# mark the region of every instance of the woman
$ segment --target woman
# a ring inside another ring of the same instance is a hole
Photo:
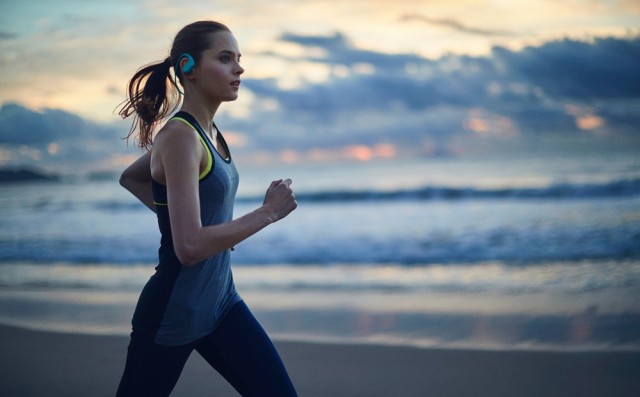
[[[238,183],[238,175],[225,140],[212,120],[220,104],[237,98],[243,68],[239,65],[240,53],[236,40],[228,28],[218,22],[202,21],[185,26],[175,37],[170,55],[162,62],[144,67],[133,76],[128,87],[128,100],[120,112],[123,117],[134,116],[134,124],[128,136],[138,127],[140,147],[154,147],[123,172],[120,183],[157,214],[161,237],[158,266],[141,293],[132,321],[133,328],[125,368],[117,396],[168,396],[175,385],[190,353],[195,350],[227,380],[242,396],[295,396],[296,392],[281,360],[272,343],[235,290],[229,263],[230,250],[238,243],[291,213],[297,205],[288,179],[273,181],[267,190],[262,207],[242,217],[232,220],[233,203]],[[152,137],[154,127],[178,107],[177,79],[184,89],[181,109]]]

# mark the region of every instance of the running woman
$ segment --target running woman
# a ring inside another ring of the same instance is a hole
[[[273,181],[267,189],[262,207],[233,220],[233,206],[239,179],[229,147],[213,120],[221,103],[237,100],[243,71],[238,43],[227,26],[214,21],[199,21],[186,26],[176,34],[169,56],[164,61],[143,67],[133,76],[128,85],[128,99],[121,108],[120,116],[134,118],[128,138],[138,131],[137,143],[148,151],[123,172],[119,183],[156,213],[161,236],[158,267],[142,291],[133,316],[131,337],[124,371],[117,393],[117,397],[167,396],[171,393],[190,354],[195,350],[243,396],[297,396],[296,392],[283,363],[272,342],[235,289],[230,266],[230,251],[235,245],[291,213],[298,206],[289,179]],[[155,127],[168,118],[163,127],[153,136]]]

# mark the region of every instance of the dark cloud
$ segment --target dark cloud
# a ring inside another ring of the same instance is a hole
[[[509,78],[515,81],[523,81],[539,87],[549,96],[581,100],[619,98],[640,98],[640,79],[637,74],[640,69],[640,39],[601,38],[590,42],[566,39],[547,43],[538,47],[529,47],[517,52],[498,47],[493,49],[493,57],[507,72]]]
[[[15,33],[4,31],[0,31],[0,41],[11,40],[17,38],[17,36]]]
[[[0,144],[23,145],[30,145],[38,147],[46,147],[49,143],[85,139],[91,142],[112,139],[112,131],[103,128],[96,124],[88,122],[77,116],[60,110],[46,109],[41,112],[37,112],[17,104],[7,103],[0,108]]]
[[[7,103],[0,107],[0,149],[13,153],[13,165],[19,165],[32,162],[34,158],[41,162],[42,168],[51,168],[74,172],[92,171],[95,164],[107,160],[116,153],[123,153],[127,151],[125,143],[120,138],[126,134],[126,126],[122,123],[106,125],[90,122],[70,113],[54,109],[45,109],[39,112],[27,108],[18,104]]]
[[[284,33],[279,39],[285,42],[294,43],[304,47],[322,49],[326,55],[322,56],[311,56],[306,58],[307,60],[321,62],[329,64],[352,66],[358,64],[368,64],[373,65],[377,68],[389,71],[398,71],[403,70],[408,62],[426,62],[425,59],[416,55],[407,54],[397,55],[381,53],[373,51],[359,49],[355,48],[343,34],[339,33],[328,36],[307,36],[290,33]]]
[[[461,22],[450,18],[433,18],[418,14],[408,14],[401,17],[401,20],[406,21],[412,21],[414,20],[423,22],[432,25],[449,27],[450,28],[463,33],[492,37],[499,36],[516,36],[515,33],[505,30],[481,28],[468,26]]]
[[[442,114],[443,108],[462,117],[471,109],[482,109],[498,117],[508,118],[520,132],[549,133],[578,131],[575,116],[567,112],[566,105],[588,106],[590,111],[605,118],[607,127],[624,129],[640,123],[640,111],[638,107],[625,105],[621,101],[640,101],[640,80],[636,76],[640,66],[640,38],[609,38],[590,41],[560,40],[516,51],[496,46],[490,56],[480,57],[448,55],[436,60],[430,60],[411,54],[389,54],[366,51],[356,48],[341,34],[326,36],[304,36],[285,34],[280,39],[306,47],[321,49],[324,55],[303,56],[297,60],[324,63],[331,66],[339,65],[353,69],[354,65],[366,62],[372,66],[372,73],[337,76],[322,84],[308,84],[296,89],[282,90],[272,81],[249,80],[246,85],[258,95],[277,99],[293,124],[297,116],[320,123],[343,119],[346,113],[355,118],[372,112],[388,112],[390,117],[397,115],[400,126],[408,114],[424,115],[424,120],[434,121],[427,113],[434,112]],[[424,130],[439,133],[445,129],[411,129],[399,128],[409,136],[424,134]],[[449,125],[448,134],[461,130],[459,122]],[[359,137],[352,130],[351,137]]]

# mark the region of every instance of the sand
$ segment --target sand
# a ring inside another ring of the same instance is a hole
[[[564,352],[494,351],[418,349],[406,347],[275,342],[301,397],[384,396],[403,397],[426,396],[640,396],[640,352]],[[0,395],[5,397],[54,396],[114,396],[124,364],[128,338],[119,336],[81,335],[34,331],[0,325]],[[172,396],[239,396],[236,392],[195,353],[191,357]]]

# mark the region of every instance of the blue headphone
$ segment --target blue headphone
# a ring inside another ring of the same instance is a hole
[[[179,58],[177,64],[178,66],[184,57],[185,58],[187,59],[187,63],[183,66],[182,71],[183,74],[187,74],[191,73],[196,64],[194,59],[191,55],[187,53],[183,53]]]
[[[177,83],[177,71],[183,58],[187,58],[187,62],[181,70],[183,74],[190,74],[193,70],[196,64],[194,59],[191,55],[187,53],[182,53],[179,57],[174,68],[174,84],[180,94],[184,96],[184,92],[180,88]]]

